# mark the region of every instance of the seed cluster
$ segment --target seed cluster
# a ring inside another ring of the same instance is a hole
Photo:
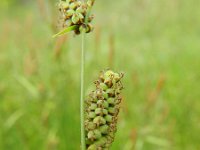
[[[85,117],[86,142],[87,150],[108,150],[108,149],[113,141],[116,130],[118,115],[120,107],[119,105],[122,99],[120,95],[121,91],[123,88],[121,81],[122,76],[123,78],[123,73],[114,73],[112,70],[102,71],[98,79],[99,80],[95,81],[96,89],[90,93],[87,99],[86,98]]]
[[[84,30],[87,33],[91,32],[93,29],[92,25],[91,24],[92,19],[93,21],[93,17],[92,15],[88,16],[89,14],[89,12],[94,3],[94,0],[89,0],[86,2],[85,2],[78,0],[67,0],[65,1],[60,1],[58,5],[60,13],[60,18],[59,20],[62,27],[63,28],[70,27],[76,25],[77,25],[77,28],[74,30],[75,34],[80,34],[80,32]]]

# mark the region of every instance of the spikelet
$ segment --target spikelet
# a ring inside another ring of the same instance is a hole
[[[94,3],[94,0],[89,0],[86,2],[85,2],[78,0],[70,0],[62,1],[62,0],[58,3],[59,13],[59,28],[65,28],[70,27],[75,25],[79,26],[74,30],[74,33],[78,35],[81,31],[85,31],[87,33],[91,32],[93,29],[91,22],[93,19],[93,15],[91,15],[89,14],[90,10]]]
[[[87,150],[105,150],[109,149],[110,146],[114,139],[114,137],[116,130],[118,115],[120,107],[119,105],[122,99],[120,95],[123,88],[121,81],[122,76],[124,75],[121,73],[116,73],[110,70],[109,70],[101,72],[99,79],[95,81],[96,89],[90,93],[85,102],[86,103],[85,110],[85,122],[86,142]]]

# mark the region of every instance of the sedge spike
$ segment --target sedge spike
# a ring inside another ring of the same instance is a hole
[[[85,101],[85,132],[86,146],[87,150],[108,150],[114,140],[115,133],[117,129],[117,125],[118,115],[122,98],[121,95],[121,91],[123,88],[121,81],[123,74],[121,73],[116,73],[110,70],[102,71],[97,81],[94,82],[96,86],[95,90],[91,92]]]
[[[67,0],[65,1],[61,0],[58,4],[58,6],[60,14],[59,23],[61,27],[61,28],[68,29],[68,28],[76,26],[76,28],[73,28],[74,33],[77,35],[78,35],[82,32],[89,33],[93,30],[93,27],[91,23],[93,19],[93,15],[90,15],[90,11],[94,3],[94,0],[83,1],[77,0]],[[60,32],[67,33],[66,31],[62,31]],[[54,36],[60,35],[59,33]],[[68,31],[70,31],[69,29]]]

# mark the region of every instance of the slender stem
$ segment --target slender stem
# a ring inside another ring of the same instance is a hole
[[[85,55],[85,34],[83,31],[82,36],[82,41],[81,56],[81,75],[80,73],[81,77],[81,90],[80,105],[80,111],[81,127],[81,149],[84,150],[85,150],[85,136],[84,121],[84,71]]]

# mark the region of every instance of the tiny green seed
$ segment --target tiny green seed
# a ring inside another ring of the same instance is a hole
[[[103,109],[103,114],[106,115],[108,114],[108,110],[107,109]]]
[[[100,130],[102,134],[107,134],[108,132],[109,126],[107,125],[102,125],[104,126],[100,126]]]
[[[96,116],[95,112],[89,112],[88,117],[91,118],[95,118]]]
[[[115,114],[116,110],[115,112],[115,108],[111,107],[109,109],[108,107],[108,112],[111,114]]]
[[[94,122],[90,122],[87,124],[87,128],[90,130],[94,130],[96,128],[96,124],[92,123]]]
[[[93,123],[97,124],[98,125],[105,124],[106,122],[106,121],[103,117],[99,116],[98,116],[94,118]]]
[[[104,92],[103,91],[103,96],[106,100],[108,97],[108,93]]]
[[[88,137],[88,139],[95,139],[95,135],[93,131],[89,131],[87,135]]]
[[[66,19],[66,24],[67,26],[71,26],[72,22],[69,18],[67,21]]]
[[[100,139],[102,136],[100,131],[98,130],[94,130],[95,139]]]
[[[104,100],[98,100],[97,103],[98,107],[108,108],[109,106],[108,102]]]
[[[81,7],[78,7],[76,10],[77,13],[83,13],[84,11],[85,10]]]
[[[103,105],[104,101],[102,100],[98,100],[97,103],[97,105]]]
[[[107,122],[112,122],[113,118],[111,115],[106,115],[105,118]]]
[[[102,138],[95,142],[95,143],[98,147],[102,146],[106,143],[107,139],[104,137],[102,137]]]
[[[100,114],[102,113],[102,109],[100,108],[96,108],[95,110],[95,114],[99,115]]]
[[[93,144],[89,146],[87,150],[97,150],[97,146],[94,144]]]
[[[118,73],[114,73],[114,78],[117,83],[120,79],[120,75]]]
[[[108,98],[107,102],[110,104],[115,104],[115,99],[111,97],[109,98]]]
[[[92,7],[92,6],[94,2],[94,0],[88,0],[87,3],[88,6],[91,7]]]
[[[94,96],[90,98],[90,101],[93,102],[97,102],[98,99]]]
[[[106,101],[103,102],[103,107],[106,108],[110,107],[109,106],[109,103]]]
[[[75,25],[79,20],[79,16],[78,18],[77,14],[74,14],[72,17],[72,21]]]
[[[107,85],[104,83],[100,83],[100,86],[104,91],[108,89]]]
[[[85,18],[84,17],[81,13],[77,13],[77,16],[81,19]]]
[[[75,9],[76,8],[76,4],[74,3],[72,3],[68,6],[72,9]]]
[[[71,9],[67,11],[67,16],[69,16],[69,17],[73,15],[75,12],[75,11]]]
[[[104,73],[104,77],[107,78],[107,77],[110,78],[113,74],[114,76],[114,72],[110,70],[109,70]]]
[[[94,118],[93,122],[96,124],[100,124],[100,119],[101,121],[100,117],[102,116],[98,116]]]
[[[94,103],[93,102],[89,108],[91,110],[95,110],[97,108],[97,104]]]

